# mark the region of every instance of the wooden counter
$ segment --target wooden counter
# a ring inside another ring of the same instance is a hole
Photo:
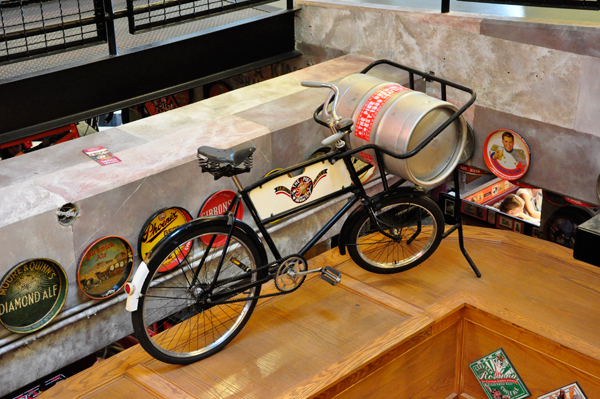
[[[342,282],[335,288],[316,278],[308,280],[301,289],[291,295],[262,300],[242,333],[224,350],[212,357],[188,366],[173,366],[156,361],[137,345],[59,384],[41,396],[45,398],[281,398],[478,398],[487,397],[468,367],[469,363],[499,348],[503,348],[534,397],[578,380],[588,398],[600,398],[600,314],[596,305],[600,302],[600,269],[572,259],[571,251],[555,244],[505,231],[466,227],[466,248],[482,272],[482,279],[477,279],[460,252],[455,233],[444,241],[430,259],[414,269],[395,275],[376,275],[363,270],[334,250],[313,259],[311,263],[333,265],[344,274]]]

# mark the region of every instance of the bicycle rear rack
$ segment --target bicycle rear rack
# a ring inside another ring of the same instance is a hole
[[[409,86],[411,90],[415,90],[415,75],[421,76],[427,81],[434,81],[441,84],[441,99],[447,102],[447,85],[456,89],[470,94],[470,99],[441,125],[426,139],[413,150],[405,154],[395,154],[385,149],[373,144],[369,144],[350,151],[351,154],[366,149],[374,149],[375,151],[378,165],[383,165],[382,152],[397,159],[407,159],[417,154],[429,143],[434,139],[447,127],[453,122],[468,108],[475,102],[476,96],[475,92],[470,88],[436,76],[431,73],[421,71],[387,60],[379,60],[372,63],[360,72],[366,74],[373,68],[379,65],[384,64],[409,72]],[[456,224],[442,234],[442,239],[446,238],[457,229],[459,234],[459,246],[463,255],[473,270],[477,277],[481,277],[481,273],[467,252],[464,245],[463,225],[461,216],[462,200],[460,196],[459,175],[458,170],[456,167],[453,172],[456,199],[458,206],[458,210],[456,218]],[[388,190],[387,181],[384,177],[384,171],[380,166],[380,172],[382,175],[382,181],[384,185],[384,190]],[[322,110],[322,106],[315,111],[315,121],[320,122],[316,117]],[[401,179],[401,184],[407,180]]]

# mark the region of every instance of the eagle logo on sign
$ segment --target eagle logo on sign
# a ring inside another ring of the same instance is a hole
[[[313,183],[313,181],[310,177],[306,176],[302,176],[295,180],[290,189],[284,186],[279,186],[275,188],[275,195],[282,194],[289,196],[295,203],[302,203],[309,199],[314,189],[320,180],[324,178],[327,174],[327,168],[318,173]]]

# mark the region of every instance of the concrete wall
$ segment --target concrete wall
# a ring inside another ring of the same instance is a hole
[[[471,165],[486,169],[482,154],[483,143],[488,134],[497,129],[509,129],[521,134],[527,142],[532,152],[530,169],[521,181],[594,204],[600,203],[595,185],[600,174],[600,118],[598,103],[600,88],[600,24],[588,23],[582,24],[495,17],[454,12],[445,14],[433,11],[364,4],[346,1],[316,1],[300,0],[295,36],[299,43],[312,44],[376,58],[387,59],[425,71],[431,71],[440,76],[473,88],[478,96],[474,109],[467,113],[476,133],[476,146]],[[457,100],[466,100],[449,90],[448,97]],[[430,87],[430,94],[436,94],[436,88]]]
[[[136,253],[135,266],[140,262],[137,252],[138,235],[147,218],[161,207],[182,206],[196,216],[203,201],[215,191],[235,188],[229,179],[213,180],[212,176],[201,173],[197,165],[196,150],[201,144],[225,148],[251,143],[258,148],[253,172],[239,177],[247,185],[271,170],[305,160],[321,143],[324,129],[312,121],[313,112],[326,96],[325,90],[308,89],[299,85],[302,80],[331,81],[363,69],[371,60],[356,56],[347,56],[228,93],[172,111],[36,152],[0,162],[0,278],[15,265],[27,259],[40,257],[53,259],[63,265],[69,280],[69,290],[64,308],[53,322],[38,332],[28,335],[13,334],[0,326],[0,397],[100,349],[133,332],[130,316],[124,309],[124,295],[101,301],[92,300],[83,294],[77,284],[78,259],[88,245],[97,239],[109,235],[122,236],[131,243]],[[320,220],[326,220],[341,203],[333,207],[323,206],[320,211],[299,220],[274,234],[283,254],[293,253],[315,232]],[[101,166],[82,153],[82,149],[103,145],[123,161],[117,164]],[[56,211],[67,202],[79,206],[80,216],[71,227],[58,224]]]

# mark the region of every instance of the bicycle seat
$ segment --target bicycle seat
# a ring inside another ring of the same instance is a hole
[[[198,148],[198,157],[202,156],[208,159],[209,162],[230,164],[236,167],[250,157],[256,149],[256,147],[252,146],[245,147],[237,149],[219,149],[207,146],[202,146]]]

